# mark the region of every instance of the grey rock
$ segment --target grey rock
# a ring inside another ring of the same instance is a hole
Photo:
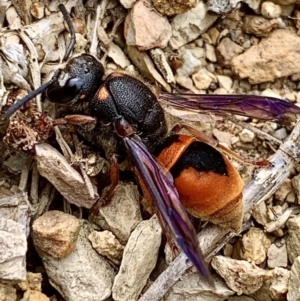
[[[286,224],[288,229],[287,245],[287,249],[288,257],[291,263],[293,263],[295,259],[299,256],[300,256],[300,216],[298,216],[288,220]]]
[[[119,239],[122,244],[126,243],[130,235],[133,230],[139,223],[142,220],[139,203],[139,193],[136,185],[130,184],[126,184],[120,183],[116,188],[113,196],[109,204],[99,209],[99,212],[93,212],[90,217],[91,221],[101,227],[102,229],[110,231]]]
[[[213,289],[202,279],[198,273],[193,273],[187,275],[181,279],[170,289],[165,297],[165,301],[179,301],[183,300],[196,301],[221,301],[225,300],[230,296],[234,294],[234,292],[228,288],[221,278],[213,275],[214,289]]]
[[[300,257],[296,257],[291,268],[289,281],[288,286],[287,300],[290,301],[296,301],[300,300]]]
[[[207,6],[203,2],[199,2],[199,4],[194,8],[185,13],[176,15],[171,23],[172,29],[172,36],[170,40],[170,44],[173,49],[177,49],[200,36],[203,33],[217,20],[218,16],[211,14],[207,13]]]
[[[282,267],[287,267],[288,261],[287,251],[286,244],[284,243],[279,246],[273,243],[268,250],[268,251],[267,255],[268,259],[267,263],[269,268]]]
[[[149,220],[141,222],[132,233],[124,250],[121,265],[118,274],[116,275],[113,287],[113,298],[117,301],[127,301],[136,300],[146,283],[150,274],[155,266],[157,261],[158,252],[161,242],[161,236],[162,230],[155,215],[155,217]]]

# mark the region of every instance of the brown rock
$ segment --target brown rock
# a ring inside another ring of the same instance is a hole
[[[271,244],[271,242],[266,236],[262,230],[253,227],[244,235],[238,245],[239,249],[237,252],[239,253],[239,258],[244,259],[250,262],[252,262],[256,264],[261,264],[266,258],[267,251]]]
[[[41,273],[37,273],[27,272],[26,279],[25,281],[18,282],[18,288],[22,290],[23,291],[41,291],[42,289],[42,282],[43,280],[42,275]],[[1,297],[0,299],[1,301]]]
[[[217,45],[216,52],[217,60],[218,64],[222,65],[223,66],[229,66],[233,58],[240,54],[244,51],[243,47],[235,43],[229,38],[225,37],[227,38],[222,39],[218,46]]]
[[[120,264],[124,247],[123,247],[117,239],[111,232],[107,231],[94,231],[89,234],[88,238],[91,242],[93,247],[99,254],[104,256],[111,260],[113,262],[118,265]]]
[[[283,183],[275,193],[274,195],[276,199],[277,200],[281,202],[281,205],[284,202],[287,196],[291,191],[292,193],[292,184],[290,179],[286,179]]]
[[[220,34],[219,30],[215,27],[213,27],[209,29],[206,34],[207,34],[210,40],[213,45],[216,45],[217,42]]]
[[[16,289],[10,284],[1,284],[0,282],[0,300],[7,301],[15,301],[17,300],[17,296]]]
[[[45,5],[43,2],[35,2],[37,3],[33,3],[30,7],[30,11],[31,15],[38,19],[42,19],[44,17],[44,13]]]
[[[49,211],[35,220],[32,227],[33,229],[32,233],[35,246],[43,252],[55,258],[63,258],[67,256],[74,250],[78,236],[79,231],[81,227],[79,220],[73,216],[59,211]]]
[[[40,291],[41,291],[42,280],[42,274],[40,273],[36,273],[28,272],[27,274],[27,278],[26,280],[28,284],[28,286],[31,290]]]
[[[263,284],[270,276],[267,272],[260,268],[246,261],[240,260],[236,260],[228,258],[221,256],[215,256],[212,260],[212,266],[220,275],[225,280],[228,287],[239,294],[246,293],[244,294],[249,294],[253,293],[259,289]]]
[[[279,22],[277,19],[273,19],[269,20],[263,17],[252,15],[248,15],[244,17],[243,29],[244,29],[246,33],[253,34],[257,36],[266,36],[273,30],[279,27]]]
[[[298,17],[296,15],[295,6],[293,3],[291,4],[281,6],[281,17],[291,17],[292,15],[296,18],[298,19]],[[274,2],[275,4],[275,1]]]
[[[180,76],[176,76],[176,83],[181,86],[188,90],[192,91],[197,94],[198,92],[198,90],[194,87],[193,82],[191,78],[183,75],[178,75]]]
[[[245,52],[232,60],[232,70],[242,78],[249,78],[249,82],[252,84],[256,84],[269,81],[274,81],[278,78],[291,75],[300,72],[300,37],[291,31],[284,29],[280,29],[271,33],[269,37],[261,40],[261,41],[258,45],[254,45]]]
[[[161,14],[169,16],[187,12],[189,10],[193,8],[198,4],[198,0],[153,0],[153,4],[154,6]]]
[[[124,33],[125,35],[127,45],[132,45],[137,46],[138,49],[143,51],[157,47],[162,48],[166,47],[172,33],[171,26],[166,18],[157,13],[151,6],[150,2],[144,1],[137,1],[136,3],[128,15],[125,21]]]

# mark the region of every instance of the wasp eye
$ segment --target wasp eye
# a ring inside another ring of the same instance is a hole
[[[72,78],[68,79],[64,85],[65,86],[61,86],[57,83],[53,84],[52,86],[48,88],[46,92],[46,96],[50,101],[58,103],[67,103],[72,101],[75,97],[79,95],[83,84],[81,79],[79,78]]]

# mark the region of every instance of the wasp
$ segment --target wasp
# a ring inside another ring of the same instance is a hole
[[[83,54],[69,60],[65,67],[57,70],[51,80],[19,101],[6,112],[6,118],[10,117],[14,112],[37,95],[44,92],[47,99],[52,102],[77,108],[84,104],[88,106],[91,116],[97,119],[98,135],[105,133],[114,138],[116,151],[120,148],[125,148],[131,160],[134,172],[145,197],[154,204],[159,219],[168,237],[173,238],[204,278],[210,281],[210,274],[198,245],[195,231],[186,211],[193,215],[238,232],[241,227],[243,216],[242,192],[244,184],[239,174],[224,154],[206,139],[203,134],[189,127],[185,128],[193,135],[168,134],[164,112],[159,102],[158,98],[177,108],[198,111],[207,110],[217,112],[226,112],[266,120],[282,121],[289,115],[300,115],[300,108],[280,99],[250,95],[214,95],[174,94],[161,92],[157,97],[150,88],[138,79],[119,72],[114,72],[104,79],[104,68],[96,58],[88,54]],[[67,21],[71,33],[75,31],[63,4],[59,6]],[[75,42],[74,37],[64,58],[67,59]]]

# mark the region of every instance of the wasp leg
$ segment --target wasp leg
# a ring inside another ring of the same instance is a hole
[[[96,124],[97,120],[96,118],[90,116],[82,115],[78,115],[74,114],[76,115],[68,115],[62,118],[60,118],[53,120],[53,126],[68,124],[80,125],[88,123]]]
[[[118,185],[119,181],[119,167],[117,161],[117,156],[113,155],[111,159],[110,178],[111,182],[110,186],[103,196],[95,203],[91,209],[92,212],[96,212],[101,208],[109,204],[114,194],[116,186]]]
[[[188,131],[191,135],[195,137],[200,141],[208,144],[220,150],[224,153],[240,162],[251,165],[261,167],[269,167],[272,165],[271,164],[268,160],[264,159],[260,161],[255,161],[244,158],[238,155],[238,154],[222,145],[216,140],[213,138],[206,135],[205,133],[198,130],[188,125],[178,123],[173,127],[171,131],[177,133],[182,129],[184,129]]]

